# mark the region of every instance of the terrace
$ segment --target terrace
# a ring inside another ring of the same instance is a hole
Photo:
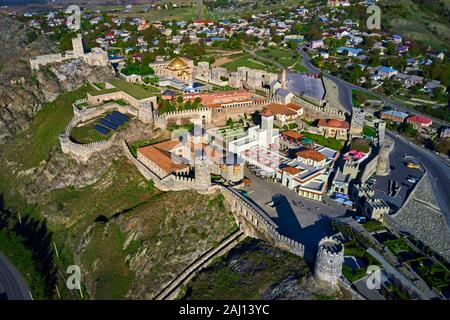
[[[160,93],[160,90],[155,87],[144,85],[139,85],[131,83],[121,79],[114,79],[109,81],[110,84],[114,86],[116,91],[111,91],[113,92],[122,91],[128,94],[134,98],[138,100],[149,98],[155,95]],[[111,89],[106,89],[109,90]]]

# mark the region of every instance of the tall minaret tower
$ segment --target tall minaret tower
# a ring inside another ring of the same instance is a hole
[[[265,147],[269,147],[269,145],[273,143],[273,131],[274,115],[270,110],[266,110],[260,114],[261,116],[261,129],[264,129],[266,134],[265,141]]]
[[[286,69],[283,69],[281,75],[281,81],[280,79],[281,84],[281,88],[286,89],[287,85],[287,73]]]
[[[203,0],[197,0],[197,18],[198,20],[202,20],[203,18],[202,10],[203,6]]]

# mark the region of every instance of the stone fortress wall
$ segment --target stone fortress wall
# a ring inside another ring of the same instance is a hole
[[[123,113],[127,113],[134,116],[138,116],[138,113],[136,109],[130,106],[123,106],[113,102],[107,103],[101,106],[89,108],[81,109],[80,110],[79,105],[85,103],[86,99],[76,100],[73,106],[74,117],[73,118],[66,128],[64,133],[59,136],[59,139],[62,150],[65,154],[69,154],[79,161],[85,162],[95,153],[110,148],[113,144],[116,134],[115,132],[109,139],[87,144],[83,144],[77,143],[71,140],[70,137],[72,129],[81,124],[96,118],[109,111],[116,110]]]
[[[304,116],[311,120],[322,119],[328,119],[332,118],[337,119],[342,121],[345,120],[345,113],[342,111],[334,108],[326,104],[324,106],[320,106],[312,103],[296,95],[293,97],[293,102],[297,103],[303,106],[304,110]]]
[[[85,54],[82,42],[82,35],[77,33],[77,36],[72,39],[72,44],[73,50],[68,50],[63,54],[59,53],[55,54],[50,54],[33,57],[30,60],[30,66],[33,71],[38,71],[42,67],[51,64],[58,63],[69,60],[74,59],[83,59],[88,65],[95,66],[108,66],[108,57],[107,52],[100,48],[93,48],[91,52]]]
[[[251,204],[241,195],[236,190],[222,186],[221,190],[226,200],[230,205],[232,211],[235,216],[237,223],[247,236],[265,240],[277,247],[290,252],[303,258],[305,249],[302,244],[283,235],[278,232],[277,226],[264,211]]]
[[[165,129],[170,121],[176,121],[179,125],[181,120],[188,119],[193,122],[197,122],[205,124],[207,123],[211,123],[212,119],[212,113],[210,108],[197,108],[199,109],[186,110],[169,112],[165,113],[155,114],[154,117],[154,126],[157,128]]]

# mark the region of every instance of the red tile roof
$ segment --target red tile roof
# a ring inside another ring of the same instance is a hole
[[[303,138],[304,137],[303,134],[300,133],[292,130],[286,130],[280,133],[282,134],[280,135],[297,140],[299,140]]]
[[[408,122],[413,122],[423,124],[430,124],[432,123],[432,119],[423,116],[417,115],[416,115],[407,119]]]
[[[280,169],[284,172],[286,172],[292,175],[294,175],[299,173],[302,171],[299,169],[291,166],[287,166]]]
[[[189,166],[185,164],[177,164],[172,161],[172,156],[169,151],[177,146],[181,146],[180,142],[176,140],[169,140],[164,142],[137,149],[137,151],[152,162],[159,167],[168,174],[182,170],[188,168]]]
[[[321,119],[318,124],[319,127],[328,127],[337,128],[348,129],[350,128],[350,124],[346,121],[343,121],[335,119]]]
[[[297,156],[302,158],[309,159],[316,161],[321,161],[327,158],[322,154],[319,152],[315,150],[305,149],[306,150],[302,150],[296,153]]]

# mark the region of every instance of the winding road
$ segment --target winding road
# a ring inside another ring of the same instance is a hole
[[[0,300],[4,299],[9,300],[31,300],[30,293],[27,284],[8,258],[4,254],[0,253]]]
[[[400,111],[409,113],[413,110],[404,107],[400,105],[392,100],[385,97],[377,93],[366,89],[348,82],[330,74],[325,71],[320,69],[316,67],[311,63],[311,59],[307,53],[302,49],[305,47],[301,47],[298,49],[302,56],[302,64],[311,72],[318,73],[322,73],[323,77],[331,80],[336,83],[339,91],[339,99],[341,103],[344,107],[350,114],[353,107],[352,96],[352,90],[357,90],[376,97],[382,101],[383,101],[384,105]],[[443,120],[423,114],[415,110],[414,109],[414,114],[420,115],[432,118],[435,124],[444,125],[445,123]]]

